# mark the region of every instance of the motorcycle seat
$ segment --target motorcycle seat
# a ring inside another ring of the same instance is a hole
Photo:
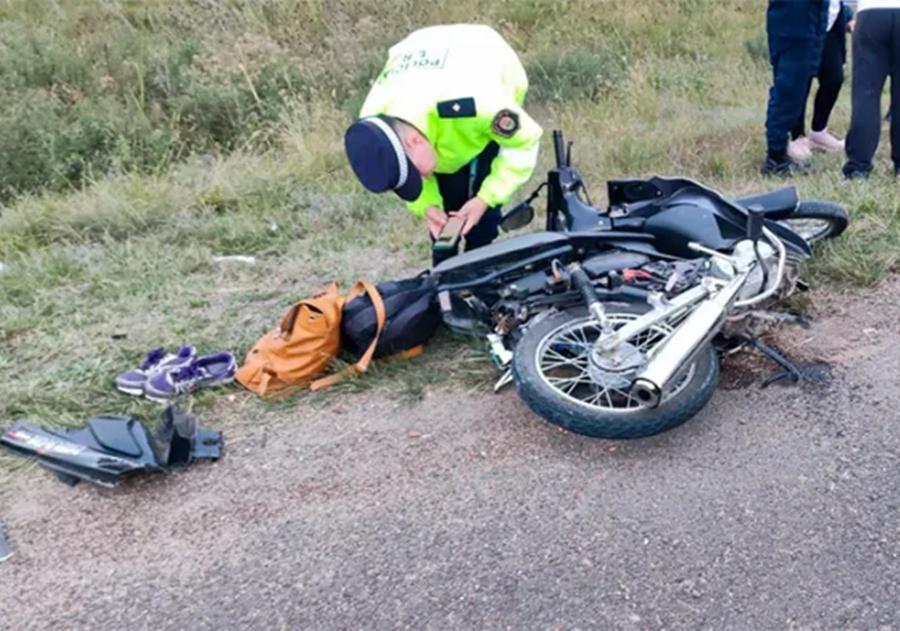
[[[795,210],[799,203],[799,197],[795,186],[789,186],[773,191],[739,198],[734,201],[743,208],[748,208],[752,205],[756,205],[762,207],[768,219],[781,219],[785,217]]]

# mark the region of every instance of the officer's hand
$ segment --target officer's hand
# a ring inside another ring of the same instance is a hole
[[[428,229],[432,237],[436,239],[447,222],[448,218],[442,209],[435,206],[432,206],[427,209],[425,217]]]
[[[487,205],[484,201],[477,197],[473,197],[460,208],[456,213],[451,213],[455,216],[463,218],[465,222],[461,232],[463,236],[467,235],[479,222],[487,210]]]

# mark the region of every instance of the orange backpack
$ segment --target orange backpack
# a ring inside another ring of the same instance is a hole
[[[361,373],[368,368],[385,321],[384,304],[378,291],[366,281],[358,281],[345,299],[340,296],[337,283],[332,283],[323,291],[309,299],[298,301],[282,318],[280,326],[259,339],[246,356],[245,362],[237,372],[236,378],[244,386],[262,396],[292,386],[309,386],[314,391],[334,384],[349,376]],[[318,379],[314,379],[326,370],[340,350],[340,330],[343,304],[367,292],[376,311],[377,331],[371,344],[356,363],[336,374]]]

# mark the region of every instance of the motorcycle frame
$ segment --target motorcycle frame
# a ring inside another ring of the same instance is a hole
[[[568,151],[564,151],[564,138],[561,130],[554,130],[553,134],[556,168],[548,172],[547,183],[547,200],[545,230],[555,232],[573,232],[589,230],[610,230],[614,224],[605,212],[586,203],[581,199],[580,192],[586,190],[583,179],[577,169],[571,165],[571,143]],[[559,221],[562,214],[563,222]]]

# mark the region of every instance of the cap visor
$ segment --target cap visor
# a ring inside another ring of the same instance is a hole
[[[422,179],[418,171],[409,158],[407,157],[408,176],[403,186],[394,189],[394,192],[402,199],[406,201],[414,201],[420,196],[422,189]]]

